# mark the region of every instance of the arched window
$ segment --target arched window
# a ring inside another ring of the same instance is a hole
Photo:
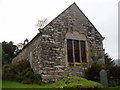
[[[78,63],[86,63],[87,61],[87,55],[86,50],[87,50],[86,46],[86,42],[87,40],[84,34],[79,34],[78,32],[74,32],[72,33],[67,33],[65,39],[66,37],[67,51],[66,49],[67,53],[67,59],[68,63],[75,63],[73,64]]]

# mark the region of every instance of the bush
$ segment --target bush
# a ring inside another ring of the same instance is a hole
[[[117,79],[119,79],[120,81],[120,66],[115,66],[111,67],[108,71],[108,75],[109,73],[110,78]]]
[[[108,74],[109,86],[120,86],[120,66],[113,66],[108,69]]]
[[[109,80],[109,87],[114,87],[119,86],[119,82],[115,80]]]
[[[12,78],[14,81],[16,72],[14,66],[11,64],[7,64],[3,66],[5,67],[2,68],[3,73],[2,71],[2,77],[5,81],[5,79],[11,80]]]
[[[93,64],[92,66],[88,68],[85,72],[85,78],[89,80],[96,81],[100,81],[100,77],[99,73],[102,68],[102,66],[97,64]]]
[[[34,83],[41,84],[42,83],[41,80],[42,82],[42,77],[38,74],[34,74]]]
[[[120,66],[112,66],[108,68],[106,67],[107,74],[108,78],[108,82],[109,86],[113,86],[111,87],[116,86],[120,86]],[[102,66],[97,64],[93,64],[92,66],[85,71],[85,78],[87,78],[89,80],[100,82],[100,74],[99,76],[100,71],[102,68]]]
[[[13,64],[9,64],[5,65],[4,64],[3,71],[2,75],[4,80],[14,80],[24,83],[34,83],[41,84],[41,82],[42,80],[40,75],[36,74],[34,74],[34,73],[30,66],[29,61],[25,60],[24,61],[20,61]]]

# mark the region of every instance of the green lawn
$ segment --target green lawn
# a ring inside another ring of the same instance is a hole
[[[24,84],[14,81],[10,81],[4,80],[2,83],[2,88],[41,88],[41,86],[36,84]]]
[[[102,88],[103,86],[99,83],[84,79],[85,78],[73,77],[68,77],[64,78],[61,80],[57,82],[53,83],[44,84],[40,85],[36,84],[24,84],[14,81],[10,81],[4,80],[3,82],[3,86],[2,84],[3,88],[60,88],[61,86],[61,88],[65,87],[66,88],[71,88],[69,87],[73,88],[77,87],[86,88],[94,88],[99,87],[97,88]]]

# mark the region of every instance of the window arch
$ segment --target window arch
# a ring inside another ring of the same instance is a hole
[[[84,34],[80,34],[77,32],[73,32],[71,33],[67,33],[65,37],[66,39],[66,45],[67,49],[66,47],[67,51],[66,49],[67,53],[66,52],[67,56],[67,60],[68,64],[74,63],[72,64],[83,63],[87,63],[87,48],[86,47],[87,43],[86,45],[87,40],[86,36]]]

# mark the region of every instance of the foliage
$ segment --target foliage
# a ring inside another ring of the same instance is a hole
[[[7,64],[3,66],[5,67],[2,68],[3,73],[2,71],[2,76],[3,80],[6,79],[11,80],[9,79],[13,79],[14,81],[15,77],[15,69],[13,65],[11,64]]]
[[[93,64],[97,64],[98,60],[102,58],[102,52],[100,51],[96,51],[93,53],[92,51],[91,56],[92,61],[93,59]],[[93,47],[93,49],[94,49],[94,48]]]
[[[114,80],[109,80],[109,87],[113,87],[118,86],[120,85],[118,81]]]
[[[110,85],[111,86],[120,86],[120,66],[111,66],[113,67],[109,68],[108,73],[108,77]]]
[[[6,54],[2,48],[2,65],[10,63],[9,56],[7,53]]]
[[[100,78],[99,73],[102,68],[102,65],[97,64],[93,64],[92,66],[88,68],[85,72],[85,78],[87,78],[89,80],[96,81],[100,81]]]
[[[114,66],[110,68],[109,71],[108,71],[110,76],[116,78],[114,79],[119,79],[120,81],[120,75],[119,77],[120,73],[120,66]]]
[[[45,18],[45,19],[38,20],[36,25],[37,27],[42,29],[47,23],[48,21],[49,20]]]
[[[9,87],[10,88],[19,88],[17,87],[24,88],[102,88],[103,86],[99,83],[84,79],[85,78],[75,77],[66,77],[61,80],[57,82],[53,83],[45,83],[41,85],[34,84],[30,85],[32,84],[24,84],[13,81],[3,81],[3,88]]]
[[[2,72],[3,76],[3,79],[6,80],[14,80],[24,83],[39,83],[40,85],[41,81],[41,76],[36,74],[35,75],[33,71],[30,67],[29,61],[25,60],[24,61],[20,61],[13,64],[10,64],[4,65],[3,70],[3,74]]]
[[[108,68],[106,67],[104,67],[106,71],[107,71],[108,81],[109,86],[120,86],[120,75],[119,77],[120,73],[120,67],[118,66],[112,66]],[[92,66],[88,68],[85,72],[85,78],[87,78],[89,80],[100,82],[100,76],[99,75],[100,71],[103,67],[102,65],[94,64]]]
[[[2,54],[3,52],[2,57],[2,63],[3,65],[11,62],[11,61],[15,56],[18,51],[19,51],[17,46],[12,43],[14,42],[10,41],[9,43],[5,41],[3,41],[2,44]]]
[[[106,68],[109,68],[113,66],[114,64],[114,60],[110,57],[108,53],[105,53],[104,56]]]
[[[120,66],[115,66],[114,61],[109,55],[110,54],[106,53],[104,54],[105,60],[105,67],[107,71],[108,76],[109,86],[116,86],[120,85],[120,75],[119,77],[120,73]]]

